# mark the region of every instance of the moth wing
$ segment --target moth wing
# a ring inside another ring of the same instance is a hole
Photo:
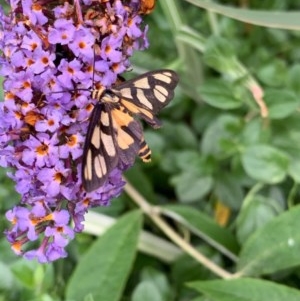
[[[118,165],[118,149],[116,141],[116,134],[111,114],[111,110],[110,106],[104,103],[98,102],[95,106],[91,114],[90,121],[84,146],[82,168],[82,182],[84,189],[88,192],[95,190],[103,185],[111,171]]]
[[[119,96],[121,104],[132,113],[141,117],[153,127],[160,127],[160,122],[154,115],[169,103],[174,96],[174,90],[178,83],[179,79],[178,75],[173,70],[164,69],[163,70],[151,71],[123,83],[111,89],[113,93]]]
[[[123,164],[123,168],[126,168],[134,163],[136,156],[139,155],[145,162],[148,155],[150,161],[150,156],[151,152],[144,141],[144,136],[142,127],[139,121],[135,120],[131,114],[125,108],[121,106],[112,109],[111,113],[113,122],[116,133],[116,144],[118,147],[118,152],[120,161],[119,164]],[[147,153],[147,149],[149,150]]]

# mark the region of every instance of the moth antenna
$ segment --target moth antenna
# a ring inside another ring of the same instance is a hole
[[[92,83],[92,88],[94,91],[95,87],[95,83],[94,79],[95,71],[95,45],[94,43],[93,50],[94,54],[93,59],[93,68]]]

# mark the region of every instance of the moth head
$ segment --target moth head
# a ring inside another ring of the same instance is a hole
[[[107,91],[102,92],[101,99],[102,102],[109,103],[118,103],[120,102],[120,98],[111,91],[109,90],[105,90]]]

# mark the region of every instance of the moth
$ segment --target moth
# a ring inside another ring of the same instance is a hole
[[[87,192],[91,192],[97,189],[103,185],[114,168],[119,167],[125,168],[134,164],[137,155],[145,162],[151,161],[151,151],[144,138],[143,129],[141,123],[135,118],[138,117],[145,121],[154,128],[160,127],[161,123],[155,115],[173,99],[174,95],[174,90],[178,83],[179,78],[176,72],[166,69],[162,70],[150,71],[135,78],[124,82],[110,89],[94,89],[92,92],[92,98],[97,100],[91,115],[84,145],[82,165],[82,181],[83,187]]]

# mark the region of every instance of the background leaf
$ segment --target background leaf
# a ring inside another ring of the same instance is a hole
[[[280,206],[276,200],[260,195],[255,195],[248,198],[247,203],[241,210],[239,215],[236,220],[237,226],[237,236],[240,243],[244,242],[256,231],[270,221],[280,213],[283,211],[283,208],[280,208]]]
[[[129,213],[123,217],[114,225],[101,237],[95,242],[82,259],[69,281],[66,294],[68,299],[77,300],[81,300],[90,293],[97,300],[118,300],[121,294],[127,279],[135,257],[136,248],[141,225],[141,213],[137,211]]]
[[[239,272],[246,275],[257,275],[273,273],[283,269],[300,265],[299,251],[300,235],[298,230],[300,225],[300,205],[290,210],[273,219],[263,227],[254,233],[244,245],[241,251],[238,267]]]
[[[256,145],[248,148],[246,150],[243,154],[242,159],[243,165],[248,175],[259,181],[262,181],[270,184],[274,184],[279,182],[283,180],[287,174],[289,163],[289,157],[279,150],[273,147],[266,145]]]
[[[258,11],[243,9],[238,9],[230,7],[219,5],[215,3],[201,0],[185,0],[195,5],[227,16],[247,23],[259,25],[268,27],[272,27],[284,29],[299,30],[300,28],[299,13],[295,12],[276,12],[276,20],[274,17],[274,12],[262,11]]]
[[[278,119],[285,118],[294,113],[295,111],[299,106],[300,102],[298,98],[295,94],[290,91],[278,90],[267,90],[266,93],[265,98],[264,98],[268,106],[269,110],[269,117],[273,119]]]
[[[234,280],[228,280],[226,281],[218,280],[202,282],[198,282],[190,283],[189,286],[204,294],[210,298],[215,301],[239,301],[243,300],[252,301],[266,301],[270,300],[277,301],[281,301],[285,300],[294,301],[298,300],[300,297],[300,293],[295,289],[285,286],[273,283],[265,280],[251,279],[238,279]]]
[[[157,288],[152,282],[148,281],[144,281],[140,283],[134,292],[132,297],[132,301],[164,301],[164,300]]]
[[[239,107],[242,105],[241,101],[234,96],[232,92],[233,88],[229,83],[219,80],[210,80],[212,81],[205,82],[201,88],[200,87],[200,92],[203,98],[203,100],[212,106],[222,109],[234,109]]]

